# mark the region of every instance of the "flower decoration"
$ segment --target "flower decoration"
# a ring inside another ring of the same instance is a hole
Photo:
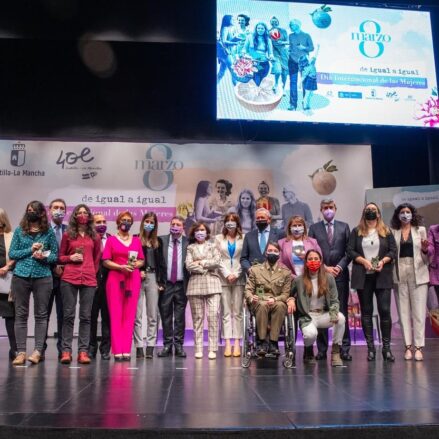
[[[273,90],[274,83],[272,79],[265,77],[261,82],[260,86],[257,86],[255,82],[251,81],[245,84],[240,85],[239,92],[240,96],[249,101],[258,102],[262,103],[271,101],[274,95]]]
[[[416,115],[413,117],[417,120],[421,120],[423,122],[424,126],[433,127],[439,126],[439,100],[437,92],[437,88],[432,89],[432,96],[424,103],[420,105]]]
[[[258,71],[257,66],[256,68],[255,63],[251,58],[244,56],[238,59],[233,66],[233,70],[237,77],[243,79],[243,78],[252,77],[254,72]]]
[[[177,214],[185,219],[192,215],[194,209],[192,203],[188,202],[184,202],[179,204],[176,209],[177,210]]]

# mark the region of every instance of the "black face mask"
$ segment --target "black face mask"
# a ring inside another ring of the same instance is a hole
[[[26,214],[26,218],[29,222],[34,223],[32,222],[37,222],[40,218],[40,216],[35,212],[27,212]]]
[[[377,218],[377,212],[374,210],[367,209],[365,212],[364,216],[366,220],[376,220]]]
[[[278,261],[280,256],[279,254],[269,253],[266,257],[269,264],[272,266]]]
[[[256,224],[257,227],[260,232],[261,232],[267,228],[268,224],[268,222],[264,220],[265,221],[257,221]]]

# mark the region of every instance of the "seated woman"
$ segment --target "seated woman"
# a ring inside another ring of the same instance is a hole
[[[305,254],[305,266],[302,275],[293,280],[292,295],[296,297],[298,313],[299,313],[299,323],[303,336],[305,348],[304,362],[310,364],[315,364],[313,352],[313,344],[317,337],[317,330],[320,328],[328,328],[333,326],[333,340],[331,358],[331,362],[332,366],[342,366],[343,364],[340,355],[340,347],[342,343],[345,327],[345,316],[339,312],[339,305],[338,294],[335,280],[332,275],[326,273],[321,255],[318,251],[310,250]],[[290,313],[294,311],[294,301],[290,298],[288,301],[288,310]]]

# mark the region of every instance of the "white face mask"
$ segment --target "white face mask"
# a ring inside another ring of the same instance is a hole
[[[401,212],[399,215],[399,218],[401,222],[406,223],[406,224],[411,222],[412,218],[412,213],[405,212]]]
[[[194,236],[197,241],[204,241],[207,235],[206,231],[202,230],[201,230],[194,232]]]
[[[290,232],[295,236],[299,236],[303,235],[304,231],[304,227],[302,226],[293,226],[290,228]]]
[[[225,223],[225,226],[227,230],[235,230],[237,227],[237,223],[233,221],[230,221]]]

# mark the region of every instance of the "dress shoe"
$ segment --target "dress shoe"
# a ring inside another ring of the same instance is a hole
[[[12,364],[15,366],[20,366],[25,364],[26,360],[26,353],[24,352],[19,352],[16,357],[13,361]]]
[[[269,343],[269,348],[268,353],[272,356],[276,356],[277,358],[280,354],[280,352],[278,347],[278,343],[279,342],[270,340]]]
[[[41,360],[41,355],[40,351],[36,350],[34,350],[32,354],[28,357],[28,361],[32,363],[33,364],[38,364]]]
[[[407,345],[406,347],[405,345],[405,350],[404,359],[407,360],[412,360],[413,356],[412,349],[412,345]]]
[[[186,353],[181,345],[175,345],[174,349],[175,355],[176,357],[185,358],[187,357]]]
[[[208,356],[209,360],[213,360],[217,358],[216,352],[212,351],[211,350],[208,354]]]
[[[127,362],[131,361],[131,355],[129,354],[123,354],[122,359],[123,357],[123,361],[127,361]]]
[[[145,354],[144,356],[144,351],[142,347],[138,347],[137,349],[136,347],[136,358],[144,358]]]
[[[423,361],[423,358],[422,347],[419,347],[415,346],[415,352],[414,357],[415,361]]]
[[[203,353],[202,351],[200,352],[195,352],[195,358],[198,359],[202,359],[203,357]]]
[[[162,350],[158,352],[158,357],[168,357],[172,355],[172,345],[165,345],[163,349]]]
[[[83,351],[81,351],[80,353],[79,351],[78,357],[77,359],[78,363],[83,364],[90,364],[91,362],[91,360],[87,352]]]
[[[119,354],[118,354],[114,356],[114,360],[117,362],[123,362],[124,360],[124,359],[123,355]]]
[[[72,361],[72,356],[70,352],[62,352],[61,358],[60,361],[61,364],[70,364]]]
[[[111,359],[111,357],[109,353],[105,352],[101,354],[101,356],[102,360],[103,360],[107,361]]]
[[[95,359],[96,357],[97,351],[93,349],[92,351],[91,348],[88,352],[88,354],[91,359]]]
[[[230,343],[230,340],[226,340],[226,343],[224,351],[224,357],[231,357],[232,355],[232,351]]]
[[[233,348],[233,357],[240,357],[241,355],[240,345],[235,343],[235,344]]]
[[[352,361],[352,355],[351,355],[347,352],[343,352],[345,353],[341,353],[341,359],[344,361]]]
[[[154,347],[150,346],[148,346],[147,348],[146,346],[145,358],[150,359],[154,358],[153,357]]]
[[[327,354],[322,352],[318,352],[316,356],[315,357],[316,360],[319,361],[326,360],[327,358]]]
[[[382,352],[383,360],[387,362],[394,362],[395,360],[395,358],[392,353],[390,349],[391,348],[387,348],[383,347]]]
[[[316,360],[315,359],[313,349],[313,345],[306,347],[305,345],[303,358],[304,364],[306,364],[312,365],[316,364]]]
[[[260,357],[264,357],[267,355],[268,349],[267,345],[264,341],[263,343],[259,344],[257,348],[257,355]]]

